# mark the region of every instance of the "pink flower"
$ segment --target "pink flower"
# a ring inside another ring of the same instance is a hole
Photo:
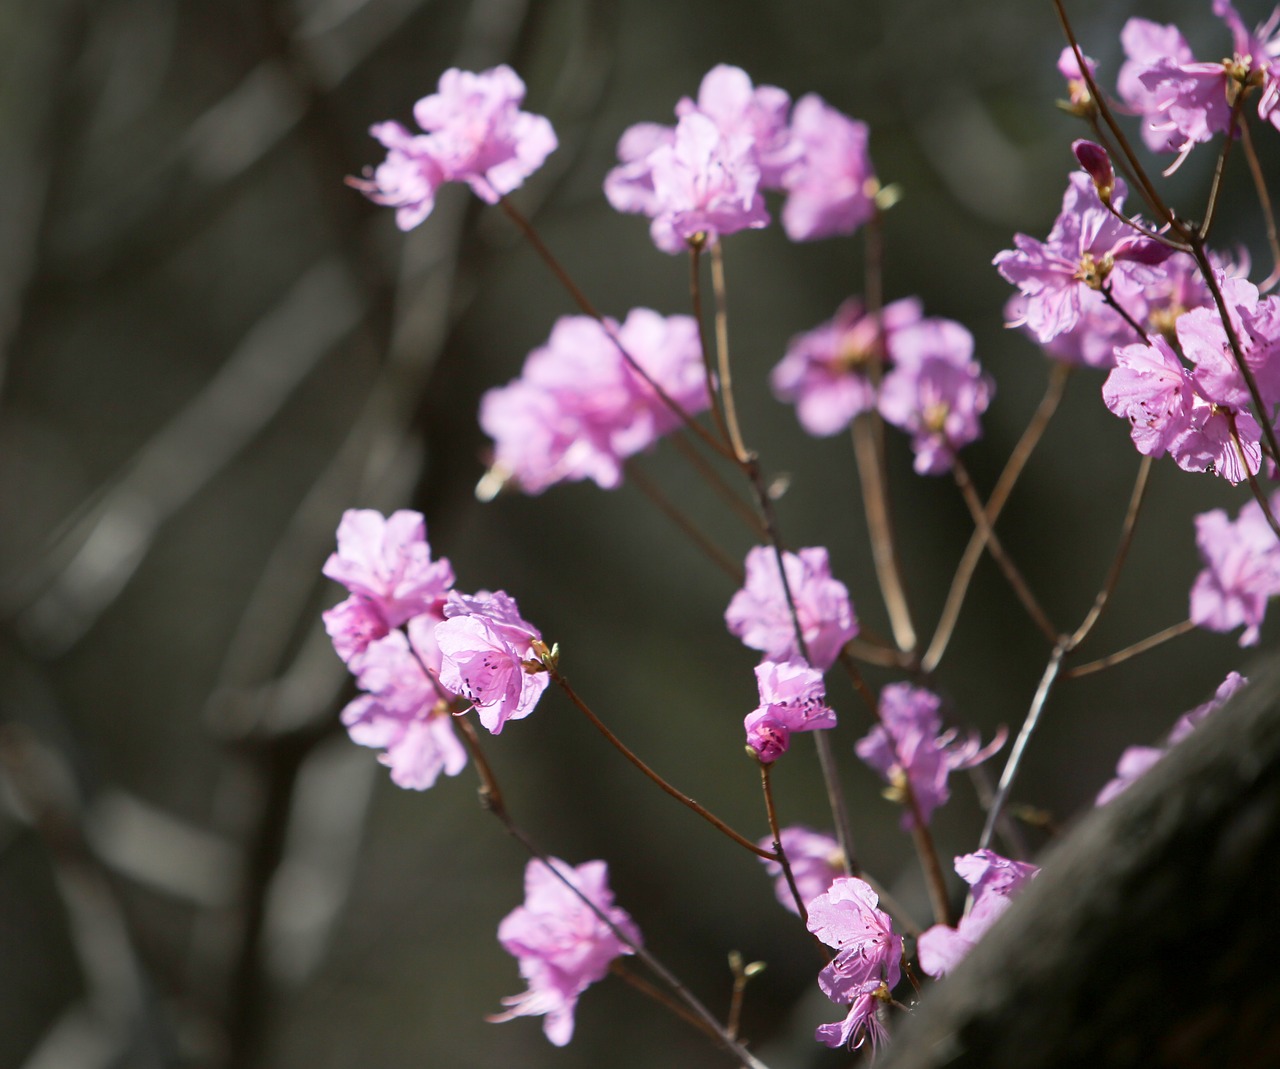
[[[410,621],[408,635],[398,629],[373,642],[350,662],[360,687],[367,692],[348,704],[341,718],[355,744],[383,750],[378,761],[390,768],[392,781],[404,788],[423,790],[433,786],[439,774],[457,775],[466,764],[466,751],[454,734],[446,698],[437,690],[427,670],[434,670],[429,630],[435,622],[426,616]]]
[[[736,67],[722,64],[715,67],[703,77],[696,102],[686,97],[677,102],[675,111],[678,118],[696,112],[712,120],[724,137],[748,136],[751,141],[762,187],[768,189],[781,189],[783,173],[799,158],[801,147],[794,140],[787,123],[790,96],[778,87],[766,85],[755,87],[746,72]]]
[[[633,953],[631,945],[640,945],[641,935],[628,913],[613,904],[605,861],[592,861],[573,868],[553,857],[549,863],[575,887],[582,897],[570,890],[541,860],[531,860],[525,870],[525,902],[505,917],[497,930],[502,947],[518,959],[520,972],[529,987],[525,993],[502,1000],[509,1009],[488,1019],[494,1022],[505,1022],[521,1016],[545,1016],[543,1032],[554,1045],[565,1046],[572,1038],[576,1002],[585,989],[605,976],[614,958]],[[629,942],[624,942],[583,900],[585,896]]]
[[[483,726],[493,734],[499,734],[508,720],[525,718],[533,709],[549,681],[547,673],[540,666],[533,642],[542,642],[539,630],[520,617],[515,601],[502,591],[491,594],[483,591],[470,598],[452,592],[444,609],[446,620],[435,627],[434,636],[441,653],[440,682],[447,689],[472,701]]]
[[[557,482],[590,478],[606,490],[620,486],[624,459],[648,448],[678,424],[680,419],[621,355],[620,344],[677,406],[692,416],[709,406],[697,324],[688,316],[664,317],[648,309],[633,309],[621,327],[584,316],[561,317],[556,323],[546,345],[529,354],[520,378],[506,386],[488,391],[481,402],[480,424],[495,441],[494,472],[517,483],[526,493],[539,493]]]
[[[864,880],[838,876],[829,890],[813,899],[808,906],[808,929],[826,944],[838,950],[836,956],[819,974],[819,986],[835,1004],[851,1006],[845,1021],[820,1026],[815,1037],[829,1047],[846,1046],[857,1048],[869,1036],[874,1047],[885,1034],[875,1011],[889,999],[889,993],[899,980],[903,949],[901,937],[893,932],[890,917],[878,908],[878,896]]]
[[[829,835],[800,826],[781,828],[780,838],[801,898],[807,908],[813,899],[829,890],[835,879],[843,873],[843,855],[836,840]],[[799,913],[779,862],[761,859],[769,875],[775,879],[775,894],[781,905],[793,913]],[[758,841],[761,848],[773,849],[773,839],[767,836]]]
[[[1256,501],[1250,500],[1241,509],[1234,524],[1220,508],[1196,516],[1196,542],[1205,567],[1196,578],[1190,593],[1190,618],[1198,627],[1225,633],[1244,623],[1245,629],[1238,640],[1241,647],[1257,644],[1268,601],[1280,591],[1280,544]],[[1280,493],[1271,500],[1273,513],[1280,505]]]
[[[1159,747],[1138,746],[1126,748],[1117,765],[1116,775],[1097,795],[1095,806],[1105,805],[1123,792],[1150,769],[1169,749],[1190,735],[1203,720],[1222,706],[1237,691],[1247,685],[1248,680],[1232,670],[1217,689],[1213,698],[1180,717],[1169,734],[1165,746]]]
[[[1140,322],[1143,312],[1129,294],[1159,276],[1152,268],[1170,255],[1167,247],[1137,234],[1102,205],[1090,176],[1077,172],[1071,174],[1061,211],[1045,243],[1023,234],[1015,235],[1015,250],[1003,250],[993,261],[1004,278],[1015,285],[1024,296],[1021,320],[1010,325],[1025,325],[1042,344],[1074,328],[1096,298],[1087,300],[1085,295],[1108,289],[1127,312]],[[1110,202],[1119,213],[1127,190],[1118,178]]]
[[[673,142],[660,145],[648,156],[656,210],[649,232],[657,247],[670,254],[686,252],[695,241],[713,244],[721,237],[744,229],[757,229],[768,225],[769,217],[759,190],[760,176],[753,139],[746,134],[725,135],[713,120],[695,110],[683,116],[677,124]]]
[[[766,660],[755,668],[761,705],[746,717],[744,723],[748,743],[763,763],[770,763],[787,750],[791,733],[835,727],[837,715],[826,704],[822,673],[802,660],[791,660],[782,663]]]
[[[1013,899],[1039,872],[1038,867],[1029,863],[1007,860],[989,849],[955,858],[955,871],[972,887],[973,905],[955,929],[942,925],[935,925],[920,935],[918,943],[918,956],[921,969],[927,974],[936,978],[952,971],[986,932],[1007,909]]]
[[[1184,139],[1166,113],[1177,95],[1166,79],[1176,75],[1177,68],[1195,62],[1189,45],[1175,25],[1162,25],[1142,18],[1130,18],[1121,30],[1121,42],[1127,58],[1117,74],[1117,90],[1121,98],[1134,113],[1142,117],[1142,137],[1151,151],[1180,151]]]
[[[802,149],[802,158],[785,173],[783,184],[789,194],[782,213],[783,228],[792,241],[804,241],[852,233],[870,219],[875,209],[875,197],[879,188],[868,153],[868,129],[865,123],[853,120],[831,107],[815,94],[808,94],[797,102],[792,116],[791,133]]]
[[[857,755],[880,774],[890,785],[898,799],[905,802],[905,788],[909,785],[923,822],[928,825],[933,810],[949,800],[948,776],[950,772],[973,767],[991,757],[1005,742],[1005,734],[1002,729],[987,747],[981,747],[976,734],[961,742],[955,730],[941,731],[941,699],[931,692],[902,683],[885,686],[881,692],[878,715],[881,723],[855,745]],[[903,827],[910,828],[915,822],[909,807],[903,814]]]
[[[819,546],[782,554],[787,584],[794,602],[811,665],[823,672],[834,663],[845,643],[859,631],[846,586],[831,576],[827,550]],[[725,613],[726,626],[747,646],[762,651],[766,661],[784,661],[802,658],[774,550],[762,546],[751,549],[747,554],[745,587],[735,594]]]
[[[1083,76],[1074,48],[1068,44],[1061,52],[1056,66],[1067,83],[1069,102],[1076,113],[1085,114],[1095,106],[1091,99],[1087,82]],[[1085,54],[1084,60],[1090,76],[1096,77],[1096,61]]]
[[[876,391],[869,376],[876,354],[877,325],[855,298],[843,303],[832,320],[791,339],[783,359],[769,376],[774,395],[779,401],[796,403],[796,414],[803,428],[813,436],[830,436],[844,430],[858,414],[875,408]],[[896,332],[921,320],[921,305],[917,298],[906,298],[885,306],[881,318],[886,350],[890,352]]]
[[[376,202],[397,207],[397,225],[405,231],[421,223],[432,210],[436,188],[448,181],[466,182],[484,201],[493,204],[522,184],[557,146],[556,136],[547,118],[519,110],[526,86],[510,67],[503,65],[478,73],[449,69],[440,78],[437,92],[418,101],[414,108],[415,119],[427,135],[413,135],[397,123],[376,124],[370,131],[389,149],[389,158],[368,177],[350,182]]]
[[[386,518],[374,510],[346,510],[337,530],[338,551],[330,556],[323,567],[323,574],[347,587],[353,597],[324,613],[326,627],[340,656],[347,662],[374,640],[418,614],[439,610],[455,579],[448,559],[432,561],[422,514],[403,509]]]
[[[982,436],[979,417],[987,408],[995,386],[971,357],[973,341],[968,331],[956,322],[940,319],[926,319],[896,332],[891,353],[896,364],[882,382],[877,406],[885,421],[911,434],[915,470],[921,474],[938,474],[951,469],[955,451]]]

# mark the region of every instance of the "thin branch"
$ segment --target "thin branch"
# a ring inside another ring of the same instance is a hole
[[[808,920],[808,911],[798,889],[790,862],[787,857],[781,841],[781,834],[771,787],[771,764],[761,761],[757,757],[768,822],[773,839],[775,853],[801,921],[807,926]]]
[[[1108,668],[1125,661],[1195,629],[1195,625],[1188,619],[1164,629],[1153,635],[1105,657],[1066,670],[1063,674],[1063,679],[1076,679]]]
[[[743,583],[743,568],[727,556],[721,548],[698,528],[676,503],[672,501],[658,485],[647,477],[633,462],[627,461],[626,468],[628,477],[649,499],[651,503],[669,519],[722,571],[739,586]]]
[[[1277,233],[1276,218],[1264,175],[1256,152],[1248,122],[1241,122],[1240,127],[1243,148],[1265,222],[1268,242],[1273,258],[1273,271],[1259,287],[1260,292],[1269,292],[1280,279],[1280,238]]]
[[[1067,363],[1055,362],[1043,397],[1002,471],[984,509],[988,522],[987,528],[975,527],[957,569],[932,640],[921,663],[921,669],[926,675],[935,670],[943,655],[952,635],[971,580],[986,545],[986,531],[995,524],[1025,467],[1059,405],[1072,369]]]
[[[711,248],[711,265],[713,290],[715,301],[715,326],[717,361],[720,391],[731,444],[737,457],[742,461],[747,455],[738,420],[732,382],[728,337],[727,291],[724,269],[722,245],[717,241]]]

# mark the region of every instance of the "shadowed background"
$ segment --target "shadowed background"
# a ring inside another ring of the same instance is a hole
[[[450,187],[425,225],[407,235],[341,181],[382,156],[367,125],[409,114],[445,68],[513,64],[530,87],[526,107],[552,119],[562,147],[515,198],[600,308],[621,318],[631,306],[687,311],[687,265],[652,248],[643,219],[612,213],[600,191],[618,135],[634,121],[661,121],[718,61],[868,121],[877,173],[904,193],[886,223],[885,296],[921,295],[927,312],[964,321],[998,387],[983,440],[965,453],[980,487],[988,489],[1045,387],[1047,366],[1030,341],[1001,327],[1008,287],[989,264],[1016,232],[1048,233],[1082,129],[1056,109],[1060,32],[1048,1],[763,2],[538,0],[99,0],[20,0],[0,8],[0,699],[0,1067],[728,1065],[700,1036],[611,980],[584,995],[572,1046],[551,1048],[534,1022],[485,1023],[523,983],[493,933],[520,898],[524,856],[477,805],[470,770],[424,794],[402,791],[336,724],[350,684],[318,621],[341,592],[318,575],[343,508],[422,509],[435,553],[452,559],[461,590],[506,588],[563,653],[564,670],[601,715],[663,773],[749,835],[766,833],[754,767],[742,757],[741,717],[755,704],[753,657],[722,628],[732,587],[636,490],[570,486],[477,504],[485,443],[474,418],[482,391],[511,378],[571,303],[499,214]],[[839,1015],[816,990],[816,959],[753,859],[714,834],[627,768],[561,698],[549,692],[536,713],[487,747],[515,816],[557,857],[610,861],[613,887],[655,951],[719,1013],[728,1002],[730,949],[770,964],[748,991],[743,1031],[773,1068],[847,1063],[812,1044],[813,1025]],[[808,439],[764,384],[790,336],[825,319],[863,284],[860,240],[791,246],[776,227],[726,242],[733,352],[744,428],[770,476],[791,475],[778,512],[788,545],[826,545],[866,627],[885,634],[847,441]],[[1137,464],[1125,427],[1098,403],[1099,373],[1082,372],[999,526],[1055,623],[1075,627],[1104,575]],[[1093,798],[1125,744],[1152,741],[1242,662],[1232,637],[1197,634],[1113,671],[1059,687],[1016,797],[1064,822]],[[1189,476],[1159,462],[1129,569],[1085,656],[1105,654],[1184,618],[1195,568],[1193,512],[1245,500],[1219,480]],[[1048,651],[993,568],[984,562],[939,679],[957,722],[983,731],[1020,723]],[[892,437],[889,458],[909,591],[919,630],[930,631],[970,525],[950,480],[915,478],[905,442]],[[861,861],[923,918],[927,905],[896,814],[850,749],[870,725],[846,684],[833,680],[841,755]],[[1080,35],[1112,85],[1126,15],[1177,20],[1205,59],[1227,41],[1204,4],[1073,4]],[[667,444],[638,462],[738,559],[752,542]],[[812,748],[801,738],[775,776],[784,821],[827,826]],[[1266,258],[1241,168],[1230,176],[1218,236]],[[935,824],[943,857],[972,849],[981,815],[967,783]],[[1173,182],[1174,195],[1205,189],[1207,158],[1193,158]],[[1261,135],[1265,169],[1277,173],[1275,139]]]

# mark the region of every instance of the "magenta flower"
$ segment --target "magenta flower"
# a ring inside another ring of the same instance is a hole
[[[1234,693],[1247,685],[1248,680],[1233,670],[1218,687],[1213,698],[1180,717],[1171,730],[1164,746],[1155,747],[1143,746],[1128,747],[1118,761],[1115,777],[1104,786],[1097,796],[1095,806],[1105,805],[1122,793],[1153,766],[1169,749],[1190,735],[1203,720],[1225,704]]]
[[[973,906],[954,929],[944,925],[935,925],[920,935],[918,942],[918,956],[921,969],[927,974],[936,978],[952,971],[986,932],[1007,909],[1012,900],[1039,871],[1038,867],[1029,863],[1007,860],[989,849],[955,858],[955,870],[972,888]]]
[[[780,840],[789,863],[802,901],[806,907],[818,896],[828,891],[837,877],[843,874],[844,859],[838,843],[832,836],[799,826],[780,829]],[[775,893],[780,905],[794,913],[798,911],[780,863],[761,858],[769,875],[775,879]],[[767,836],[758,841],[761,848],[773,849],[773,839]]]
[[[1074,328],[1105,288],[1129,314],[1141,322],[1143,309],[1136,306],[1143,286],[1159,277],[1153,267],[1171,255],[1166,246],[1141,236],[1102,205],[1090,176],[1077,171],[1071,175],[1061,211],[1045,243],[1023,234],[1015,235],[1015,250],[1001,251],[993,261],[1004,278],[1015,285],[1025,297],[1021,319],[1009,325],[1026,327],[1043,344]],[[1124,183],[1117,178],[1110,201],[1117,212],[1121,211],[1126,193]]]
[[[323,567],[323,574],[347,587],[352,596],[323,614],[327,629],[341,658],[347,662],[370,643],[418,614],[440,610],[455,578],[448,559],[433,561],[422,514],[403,509],[386,518],[374,510],[346,510],[337,530],[338,551],[330,556]]]
[[[834,663],[845,643],[859,632],[846,586],[831,576],[827,550],[819,546],[782,554],[787,584],[794,601],[810,664],[823,672]],[[773,549],[761,546],[750,549],[745,560],[746,576],[744,587],[734,595],[725,613],[727,629],[749,647],[763,652],[765,661],[786,661],[804,658],[796,640],[794,625]]]
[[[838,950],[836,956],[819,974],[819,986],[832,1002],[851,1007],[844,1021],[819,1026],[815,1038],[829,1047],[847,1046],[856,1049],[869,1037],[874,1048],[886,1034],[875,1012],[890,999],[890,992],[900,979],[900,962],[903,954],[902,937],[893,932],[890,917],[878,908],[878,896],[865,881],[852,877],[837,877],[827,892],[819,895],[808,904],[808,929],[826,944]]]
[[[791,132],[802,151],[801,159],[784,174],[783,184],[788,194],[782,215],[783,228],[792,241],[805,241],[853,233],[873,216],[879,186],[868,153],[868,127],[831,107],[816,94],[808,94],[798,101],[792,115]]]
[[[830,436],[844,430],[858,414],[875,408],[876,390],[869,377],[876,354],[877,325],[855,298],[843,303],[832,320],[791,339],[783,359],[769,376],[773,392],[778,401],[795,403],[797,416],[803,428],[813,436]],[[917,298],[906,298],[885,306],[881,318],[886,352],[891,352],[896,332],[921,320],[921,304]]]
[[[779,662],[766,660],[755,668],[761,705],[744,719],[748,746],[754,750],[762,763],[770,763],[788,749],[791,732],[802,732],[834,727],[836,723],[836,713],[826,705],[822,673],[802,660]]]
[[[540,631],[521,617],[515,601],[503,592],[481,592],[471,598],[452,592],[444,608],[445,621],[435,626],[434,636],[441,653],[440,682],[447,689],[473,703],[483,726],[493,734],[499,734],[507,721],[528,716],[548,684],[548,674],[541,668],[534,642],[541,643]]]
[[[409,621],[409,634],[397,629],[373,642],[349,663],[364,694],[347,705],[340,717],[355,744],[383,750],[378,759],[391,770],[392,781],[402,788],[422,790],[432,787],[440,773],[455,776],[466,766],[467,753],[453,732],[446,696],[439,693],[428,671],[436,671],[429,632],[435,621],[426,616]]]
[[[1142,117],[1142,137],[1151,151],[1181,151],[1185,139],[1167,113],[1176,100],[1176,90],[1169,83],[1180,67],[1194,63],[1194,55],[1180,31],[1172,24],[1162,25],[1142,18],[1130,18],[1121,30],[1121,42],[1127,58],[1117,74],[1117,90],[1120,97],[1133,113]]]
[[[697,325],[690,316],[664,317],[648,309],[633,309],[621,327],[612,321],[601,323],[587,316],[562,317],[556,323],[546,345],[529,353],[521,377],[506,386],[487,391],[481,402],[480,424],[495,441],[493,471],[505,481],[514,480],[526,493],[539,493],[557,482],[588,479],[609,490],[621,484],[625,459],[648,448],[681,420],[621,355],[620,344],[677,406],[692,416],[709,406]]]
[[[507,1010],[488,1019],[495,1024],[523,1016],[545,1016],[543,1032],[554,1045],[564,1046],[572,1039],[576,1002],[585,989],[605,976],[614,958],[633,953],[632,946],[641,944],[641,934],[628,914],[613,904],[613,895],[607,884],[607,863],[595,860],[573,868],[553,857],[549,863],[575,887],[582,897],[570,890],[541,860],[531,860],[525,870],[525,902],[505,917],[498,928],[498,938],[503,947],[518,960],[521,977],[528,983],[528,991],[502,1000]],[[626,943],[582,900],[585,896],[624,937]]]
[[[478,74],[451,68],[440,77],[437,92],[416,102],[414,116],[426,135],[414,135],[395,122],[372,126],[371,132],[389,151],[388,159],[367,177],[349,181],[377,203],[397,207],[397,225],[404,231],[420,224],[432,210],[436,188],[448,181],[466,182],[480,198],[492,204],[520,186],[558,145],[549,120],[520,110],[526,86],[510,67],[502,65]]]
[[[1250,500],[1241,509],[1234,524],[1220,508],[1196,516],[1196,541],[1202,559],[1206,566],[1197,576],[1190,593],[1190,619],[1199,627],[1218,632],[1227,632],[1242,624],[1246,626],[1238,641],[1241,647],[1257,644],[1268,601],[1280,591],[1280,544],[1256,501]],[[1280,505],[1280,493],[1271,502],[1273,513]]]
[[[951,469],[955,452],[981,436],[979,417],[987,408],[995,385],[972,358],[973,337],[960,324],[944,319],[924,319],[895,333],[891,352],[895,365],[883,379],[877,405],[884,420],[911,435],[915,469],[919,474],[939,474]]]
[[[909,785],[922,821],[927,825],[934,810],[949,799],[948,777],[951,772],[973,767],[991,757],[1005,742],[1003,728],[986,748],[982,748],[976,733],[961,742],[955,729],[943,731],[940,717],[941,699],[931,692],[901,682],[882,688],[878,714],[881,723],[855,745],[856,754],[889,782],[894,799],[907,803],[906,789]],[[904,812],[902,822],[905,829],[914,826],[914,816],[909,806]]]

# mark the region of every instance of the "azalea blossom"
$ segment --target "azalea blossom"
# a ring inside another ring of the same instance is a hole
[[[680,423],[680,417],[622,355],[623,348],[667,398],[688,416],[705,410],[709,403],[697,324],[689,315],[664,317],[650,309],[632,309],[623,324],[578,315],[559,318],[546,344],[528,354],[520,379],[486,392],[481,402],[480,425],[494,440],[493,474],[533,495],[559,482],[588,479],[609,490],[621,484],[625,459],[650,447]]]
[[[1116,776],[1104,786],[1097,796],[1095,804],[1101,807],[1122,793],[1149,770],[1168,750],[1191,734],[1202,721],[1225,704],[1234,693],[1247,685],[1248,680],[1233,670],[1219,686],[1211,700],[1191,710],[1178,719],[1168,736],[1164,746],[1138,746],[1126,748],[1117,764]]]
[[[885,686],[881,691],[878,714],[881,723],[855,745],[856,754],[888,782],[896,799],[907,803],[906,791],[909,786],[922,822],[927,825],[934,810],[949,799],[948,777],[951,772],[973,767],[991,757],[1005,742],[1003,729],[987,747],[982,747],[976,734],[962,741],[955,730],[942,731],[940,711],[941,698],[929,691],[902,683]],[[909,806],[901,818],[904,828],[912,828],[916,820]]]
[[[829,834],[814,831],[804,826],[790,826],[780,830],[779,837],[790,866],[801,900],[807,908],[813,899],[829,890],[836,878],[844,873],[844,856],[836,840]],[[793,913],[798,913],[796,903],[779,862],[761,858],[767,872],[775,881],[775,894],[780,904]],[[757,844],[765,849],[773,849],[773,837],[765,836]]]
[[[455,579],[449,560],[433,560],[422,513],[402,509],[387,517],[373,510],[346,510],[337,529],[337,549],[323,565],[323,574],[347,587],[352,597],[322,615],[338,654],[346,661],[392,629],[400,626],[414,616],[434,611],[438,613]]]
[[[811,665],[823,672],[834,663],[845,643],[858,633],[858,625],[846,586],[831,576],[827,550],[821,546],[781,554],[787,582]],[[726,626],[749,647],[762,651],[767,661],[785,661],[805,658],[797,642],[794,622],[773,548],[758,546],[747,552],[745,586],[735,594],[725,613]]]
[[[763,763],[770,763],[788,749],[791,733],[831,728],[836,725],[836,714],[826,703],[822,673],[800,659],[785,662],[765,661],[755,668],[761,705],[744,719],[744,725],[748,744]]]
[[[587,987],[605,977],[614,959],[634,952],[632,947],[641,944],[640,932],[628,914],[614,904],[605,861],[590,861],[574,868],[555,858],[548,859],[555,872],[540,860],[531,860],[525,870],[525,901],[501,921],[497,936],[504,949],[517,958],[521,975],[528,985],[528,991],[502,1000],[507,1010],[488,1019],[496,1024],[524,1016],[544,1016],[543,1032],[554,1045],[565,1046],[573,1036],[576,1002]],[[583,901],[584,896],[609,921],[609,925]],[[555,873],[562,875],[578,891],[577,895]]]
[[[830,321],[792,338],[782,361],[771,371],[770,382],[775,397],[780,401],[794,403],[801,426],[812,436],[830,436],[845,430],[856,416],[875,407],[876,389],[870,376],[877,360],[878,335],[882,333],[885,356],[891,353],[896,332],[921,320],[922,308],[918,298],[904,298],[886,306],[878,318],[867,315],[862,303],[854,298],[844,302]]]
[[[955,858],[955,870],[971,888],[972,906],[955,928],[935,924],[920,935],[917,948],[920,967],[927,974],[936,978],[951,972],[1010,905],[1012,900],[1039,872],[1039,868],[1029,863],[1009,860],[990,850],[980,851]]]
[[[792,115],[791,132],[801,149],[800,159],[785,174],[783,183],[788,195],[782,214],[783,229],[792,241],[806,241],[853,233],[872,217],[879,186],[868,153],[868,126],[837,111],[815,94],[808,94],[797,102]]]
[[[473,703],[483,727],[497,735],[508,720],[521,719],[530,714],[550,680],[540,663],[535,643],[541,644],[541,632],[520,616],[515,600],[503,592],[481,592],[471,598],[452,592],[444,608],[445,621],[434,628],[434,636],[442,657],[438,680],[447,689]]]
[[[1257,644],[1269,599],[1280,593],[1280,543],[1255,499],[1242,506],[1236,520],[1232,522],[1223,509],[1215,509],[1196,516],[1196,542],[1205,568],[1197,575],[1190,592],[1190,619],[1199,627],[1224,633],[1245,624],[1238,643],[1242,647]],[[1280,493],[1270,499],[1273,515],[1280,506]]]
[[[450,69],[441,76],[436,93],[420,99],[414,107],[415,119],[425,134],[414,134],[396,122],[375,123],[370,132],[388,149],[388,159],[360,179],[349,179],[349,183],[379,204],[397,208],[396,223],[401,230],[413,229],[431,213],[437,188],[447,181],[465,182],[479,197],[492,205],[521,185],[558,145],[554,132],[547,118],[520,110],[526,86],[510,67],[503,65],[479,73]]]
[[[850,1007],[844,1020],[818,1027],[815,1038],[829,1047],[858,1047],[869,1038],[873,1048],[887,1035],[876,1012],[889,1001],[892,988],[899,982],[903,948],[901,936],[894,932],[890,917],[878,908],[878,896],[864,880],[842,876],[835,879],[829,890],[809,902],[807,928],[826,944],[838,950],[834,959],[819,972],[819,986],[832,1002]]]
[[[440,773],[455,776],[466,766],[466,750],[454,734],[448,696],[437,689],[431,673],[436,670],[429,634],[435,622],[424,616],[409,623],[408,633],[398,629],[376,640],[349,662],[363,693],[346,706],[340,717],[354,743],[383,751],[378,760],[390,769],[392,781],[401,787],[423,791],[433,786]]]

